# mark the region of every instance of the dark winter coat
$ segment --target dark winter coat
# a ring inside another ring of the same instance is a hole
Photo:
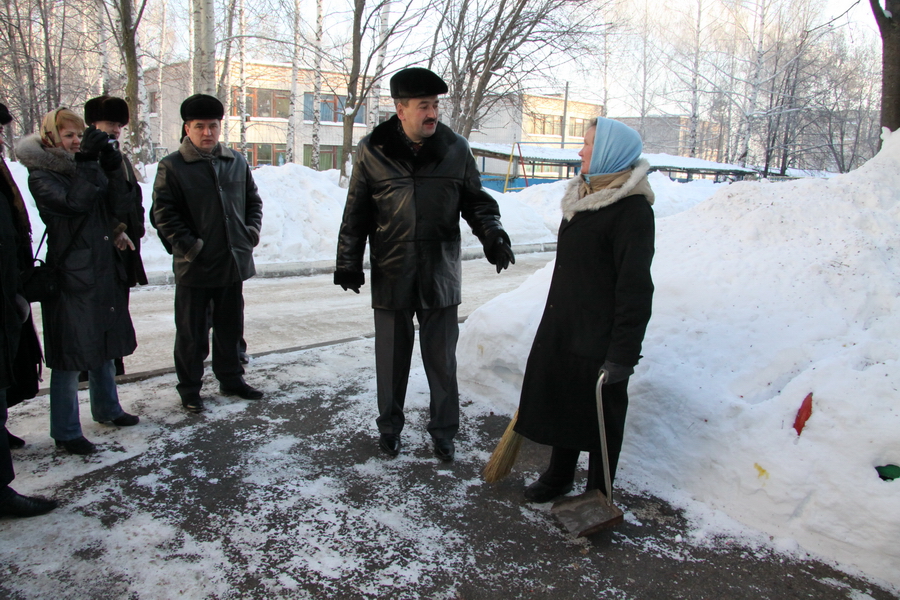
[[[160,161],[154,186],[151,224],[156,228],[163,243],[173,256],[173,270],[177,284],[194,287],[220,287],[246,280],[256,274],[252,251],[259,241],[262,219],[262,202],[247,162],[243,157],[220,144],[214,156],[206,157],[186,137],[178,150]]]
[[[146,285],[148,281],[140,253],[141,245],[141,240],[145,233],[144,210],[142,202],[142,192],[137,180],[134,169],[128,158],[123,156],[124,172],[130,185],[130,190],[128,200],[132,208],[127,214],[121,215],[125,233],[131,240],[135,248],[134,250],[117,250],[119,257],[125,268],[127,280],[129,287],[133,287],[139,284]]]
[[[459,304],[461,300],[461,239],[459,221],[461,214],[483,244],[502,230],[497,202],[482,189],[476,164],[466,140],[441,123],[415,156],[399,130],[399,120],[394,116],[360,141],[349,187],[338,243],[335,278],[335,284],[363,285],[363,260],[367,238],[370,244],[372,308],[394,310],[412,308],[440,308]]]
[[[0,292],[2,296],[0,300],[0,351],[0,390],[9,387],[15,379],[14,360],[18,346],[22,320],[16,305],[16,295],[18,290],[20,266],[18,258],[18,250],[20,243],[10,199],[5,190],[0,189]]]
[[[31,315],[22,323],[22,309],[16,302],[16,294],[20,286],[19,273],[32,262],[31,228],[27,210],[19,190],[4,160],[0,157],[0,294],[2,305],[0,312],[0,389],[7,388],[6,400],[7,406],[12,406],[24,399],[33,398],[37,392],[43,358]]]
[[[622,188],[604,190],[579,198],[580,177],[571,182],[563,199],[564,219],[559,229],[556,262],[545,309],[527,363],[519,409],[516,431],[537,442],[548,445],[583,450],[598,450],[600,446],[594,389],[601,367],[605,359],[630,368],[637,364],[646,327],[650,317],[653,288],[650,269],[654,248],[654,219],[651,205],[653,197],[645,178],[648,165],[642,159]],[[638,195],[635,188],[647,190]]]
[[[47,231],[47,261],[59,265],[59,257],[72,242],[72,248],[61,265],[61,293],[59,297],[42,304],[43,327],[46,364],[52,369],[83,371],[98,367],[105,361],[130,355],[136,347],[135,334],[128,309],[128,291],[125,272],[114,245],[114,225],[118,218],[132,210],[127,201],[130,193],[129,186],[121,167],[111,172],[103,172],[97,161],[75,162],[73,156],[58,148],[45,148],[36,134],[23,139],[17,146],[17,157],[29,170],[29,187]],[[77,238],[73,237],[84,220],[84,226]]]

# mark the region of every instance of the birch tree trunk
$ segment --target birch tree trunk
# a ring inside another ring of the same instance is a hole
[[[167,22],[166,23],[168,0],[162,0],[162,19],[161,30],[160,53],[158,62],[156,87],[157,91],[157,112],[158,138],[157,147],[166,147],[164,139],[164,126],[163,115],[164,113],[162,105],[163,97],[162,93],[164,57],[166,56]],[[152,156],[150,160],[155,161],[158,157]]]
[[[296,163],[297,144],[299,136],[297,132],[298,128],[298,123],[302,123],[301,104],[299,94],[299,87],[300,59],[302,38],[300,26],[301,22],[300,16],[301,0],[294,0],[293,25],[293,37],[291,83],[290,110],[288,121],[287,142],[285,159],[287,163]],[[301,118],[297,119],[299,113]]]
[[[246,25],[245,18],[245,9],[244,0],[237,0],[238,6],[239,37],[238,42],[239,68],[239,113],[240,151],[245,157],[247,153],[247,118],[246,101],[247,95],[246,74],[245,29]]]
[[[744,108],[737,138],[737,164],[745,167],[749,159],[750,142],[753,135],[759,94],[763,84],[763,72],[765,56],[765,51],[764,47],[767,10],[766,0],[762,0],[756,3],[756,44],[755,59],[749,83],[750,88],[747,103]]]
[[[322,84],[323,30],[323,0],[317,0],[317,12],[314,70],[313,115],[311,158],[310,167],[315,170],[319,170],[320,140],[321,110]]]
[[[106,22],[105,13],[105,0],[96,0],[98,15],[97,23],[100,52],[100,77],[98,95],[105,95],[109,93],[111,76],[110,71],[110,55],[109,33]]]
[[[194,26],[195,34],[193,76],[195,93],[216,95],[215,58],[215,16],[213,0],[193,0],[194,12]]]
[[[368,127],[370,133],[379,123],[380,112],[381,84],[387,50],[387,43],[390,6],[391,2],[387,0],[382,7],[380,18],[380,44],[374,77],[374,81],[370,93]]]

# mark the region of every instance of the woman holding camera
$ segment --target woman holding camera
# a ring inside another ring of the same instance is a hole
[[[18,158],[29,169],[29,187],[47,231],[47,263],[60,267],[60,295],[42,303],[43,330],[47,366],[51,369],[50,404],[51,435],[59,446],[74,454],[91,454],[97,449],[82,433],[79,415],[77,393],[79,371],[88,371],[92,418],[96,421],[126,426],[138,424],[139,418],[124,411],[120,405],[116,388],[114,359],[132,354],[136,346],[135,334],[128,310],[128,290],[125,270],[116,252],[117,245],[126,243],[117,225],[132,208],[125,199],[130,197],[118,143],[107,134],[92,127],[84,130],[84,121],[69,109],[61,108],[44,116],[40,135],[27,136],[17,146]]]

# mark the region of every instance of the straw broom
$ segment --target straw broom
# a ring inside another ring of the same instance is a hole
[[[523,440],[523,436],[513,431],[517,421],[518,410],[516,412],[497,445],[483,471],[483,476],[486,482],[491,483],[498,481],[506,476],[510,473],[515,462]]]

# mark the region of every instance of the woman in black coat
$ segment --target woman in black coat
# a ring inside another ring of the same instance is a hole
[[[524,496],[531,502],[547,502],[572,490],[579,452],[590,451],[587,489],[599,489],[606,494],[601,461],[601,441],[596,410],[595,387],[602,370],[607,376],[603,391],[605,429],[611,472],[614,476],[623,437],[628,400],[627,381],[640,357],[641,344],[650,315],[653,289],[650,270],[654,247],[653,193],[647,181],[648,161],[639,158],[643,146],[637,132],[618,122],[600,118],[585,133],[581,174],[571,181],[562,200],[563,220],[559,228],[556,263],[545,310],[527,362],[515,431],[536,442],[552,446],[550,464],[540,478],[525,489]]]
[[[17,147],[18,158],[29,170],[29,186],[47,230],[47,262],[61,267],[61,294],[42,305],[46,365],[52,369],[50,386],[51,434],[58,446],[77,454],[91,454],[96,447],[83,436],[78,412],[77,383],[79,371],[88,371],[92,416],[95,421],[124,426],[137,424],[140,419],[123,411],[116,391],[114,359],[132,354],[136,346],[135,334],[128,310],[128,286],[125,270],[116,252],[116,226],[131,209],[121,153],[107,134],[92,127],[84,130],[84,121],[68,109],[59,109],[44,116],[41,135],[26,136]]]

